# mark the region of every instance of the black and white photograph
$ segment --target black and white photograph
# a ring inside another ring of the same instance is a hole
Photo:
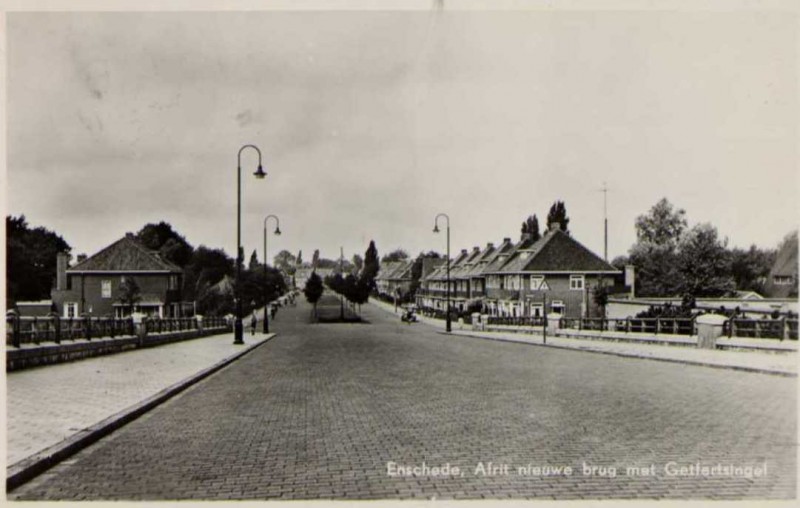
[[[0,13],[3,121],[0,129],[4,202],[5,501],[418,501],[428,504],[470,501],[797,501],[798,420],[798,7],[788,0],[614,1],[477,0],[119,1],[5,0]]]

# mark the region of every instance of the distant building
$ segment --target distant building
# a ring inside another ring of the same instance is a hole
[[[412,281],[412,268],[415,260],[401,260],[401,261],[381,263],[378,273],[375,278],[376,288],[378,294],[390,297],[403,296],[409,292]]]
[[[162,258],[157,251],[150,250],[135,239],[134,234],[129,234],[92,256],[81,261],[72,267],[68,266],[69,256],[61,252],[57,258],[57,269],[56,286],[51,293],[56,312],[63,317],[77,317],[85,313],[97,317],[122,317],[129,314],[129,305],[122,301],[122,284],[128,279],[133,279],[139,288],[139,299],[133,310],[154,316],[163,317],[177,317],[191,313],[192,303],[182,302],[181,293],[184,272],[180,267]]]
[[[314,269],[310,267],[298,267],[294,275],[295,279],[295,283],[298,289],[302,290],[305,286],[312,273],[316,272],[316,273],[323,281],[328,276],[333,274],[334,272],[333,268],[318,268]]]
[[[776,255],[776,259],[771,269],[765,285],[765,296],[772,298],[786,298],[798,296],[798,246],[797,237],[795,234],[792,239],[784,243]]]

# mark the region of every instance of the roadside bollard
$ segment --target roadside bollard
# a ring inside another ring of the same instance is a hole
[[[19,315],[14,309],[9,309],[6,314],[7,324],[12,331],[12,345],[16,348],[20,348],[21,344],[20,336],[20,332]]]
[[[147,330],[146,315],[138,312],[131,313],[131,317],[134,333],[139,339],[139,344],[141,347],[144,343],[147,334]]]
[[[55,312],[50,312],[50,316],[53,322],[54,328],[54,341],[57,345],[61,343],[60,324],[60,319],[59,315]]]

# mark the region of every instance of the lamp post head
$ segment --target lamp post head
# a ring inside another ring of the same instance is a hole
[[[434,233],[439,233],[440,231],[438,227],[438,224],[435,224],[435,226],[433,230]]]
[[[254,176],[258,179],[263,179],[266,175],[266,174],[263,170],[263,168],[261,164],[260,163],[257,170],[254,174]]]
[[[281,231],[278,226],[277,228],[276,226],[276,230],[274,232],[275,235],[281,235]]]

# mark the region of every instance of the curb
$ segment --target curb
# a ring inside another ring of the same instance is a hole
[[[593,353],[609,355],[627,358],[631,358],[689,365],[709,367],[714,368],[772,375],[784,377],[798,377],[797,373],[794,373],[749,367],[724,365],[697,361],[662,358],[639,355],[631,353],[625,353],[577,348],[565,346],[549,344],[539,344],[518,340],[488,337],[470,334],[462,332],[454,335],[478,339],[521,344],[532,346],[545,347],[553,348],[572,351]],[[437,332],[438,334],[452,336],[455,334],[444,332]]]
[[[64,440],[21,461],[7,468],[6,494],[64,460],[139,417],[193,385],[230,364],[241,357],[273,339],[277,334],[271,333],[266,339],[257,344],[252,345],[241,351],[164,389],[148,398],[125,409],[71,436]]]

